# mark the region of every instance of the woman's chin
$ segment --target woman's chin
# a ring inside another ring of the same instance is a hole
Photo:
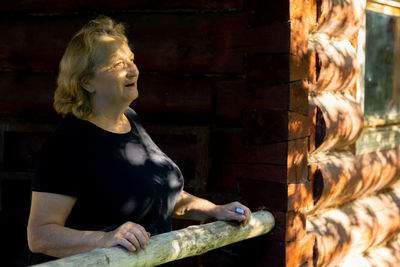
[[[133,101],[137,99],[139,95],[137,88],[135,87],[134,89],[130,89],[132,90],[129,95],[130,101]]]

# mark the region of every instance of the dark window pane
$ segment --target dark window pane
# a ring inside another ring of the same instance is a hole
[[[399,33],[399,19],[400,18],[370,11],[366,11],[366,58],[365,81],[365,115],[390,115],[399,113],[399,105],[398,96],[400,87],[395,76],[399,77],[400,73],[400,69],[396,64],[395,56],[398,64],[399,60],[399,51],[395,52],[395,47],[398,51]]]

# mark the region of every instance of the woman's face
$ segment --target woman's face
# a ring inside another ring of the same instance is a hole
[[[124,42],[111,37],[103,37],[100,41],[98,61],[99,62],[94,77],[89,80],[86,89],[92,93],[92,101],[96,101],[101,104],[116,105],[120,104],[124,105],[129,104],[138,97],[137,82],[139,74],[139,70],[134,62],[134,55],[128,45]]]

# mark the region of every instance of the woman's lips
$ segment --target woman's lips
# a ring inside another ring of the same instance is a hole
[[[135,83],[132,83],[125,85],[125,87],[131,87],[135,85]]]

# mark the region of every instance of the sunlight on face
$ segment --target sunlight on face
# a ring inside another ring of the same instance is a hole
[[[109,70],[107,71],[114,70],[120,68],[125,65],[129,62],[133,63],[134,59],[134,55],[127,43],[121,40],[108,36],[104,36],[99,39],[98,51],[96,56],[98,65],[98,70]]]
[[[129,104],[138,97],[137,84],[139,73],[138,69],[134,61],[134,55],[126,42],[120,40],[113,37],[102,37],[99,41],[96,58],[97,67],[94,75],[89,82],[89,89],[93,95],[93,101],[107,105]]]

